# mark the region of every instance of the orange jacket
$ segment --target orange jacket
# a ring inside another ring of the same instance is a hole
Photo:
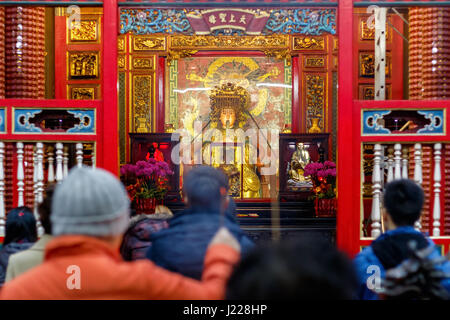
[[[117,250],[113,250],[107,243],[92,237],[67,235],[55,238],[47,245],[43,264],[30,270],[12,281],[5,284],[0,293],[1,299],[154,299],[223,299],[225,294],[225,286],[234,264],[239,260],[239,253],[227,245],[220,244],[212,246],[207,252],[205,259],[205,266],[201,282],[180,275],[160,268],[148,260],[143,260],[132,262],[124,262]],[[73,281],[77,275],[70,266],[79,266],[79,282]],[[80,289],[72,288],[75,283],[80,283]]]

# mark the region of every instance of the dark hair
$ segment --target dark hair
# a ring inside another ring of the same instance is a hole
[[[328,243],[321,241],[309,241],[300,243],[296,242],[273,244],[255,249],[242,259],[233,272],[227,285],[226,298],[230,300],[238,300],[245,299],[258,300],[273,299],[277,300],[328,299],[351,299],[355,298],[357,283],[356,276],[351,261],[342,253]]]
[[[9,211],[6,218],[5,231],[4,245],[15,242],[35,242],[37,239],[37,235],[36,220],[32,212],[29,208],[25,206],[21,206],[13,209]]]
[[[393,222],[398,226],[412,226],[419,219],[424,201],[424,193],[421,187],[411,180],[405,179],[396,180],[389,183],[385,186],[384,199],[384,205]]]
[[[39,204],[38,209],[38,211],[41,223],[44,230],[46,234],[51,234],[52,230],[51,225],[50,214],[51,216],[51,204],[53,196],[53,195],[56,185],[52,183],[48,185],[45,191],[43,202]]]
[[[221,193],[221,188],[228,190],[228,181],[225,175],[220,171],[212,167],[206,166],[198,166],[187,173],[183,185],[183,192],[188,198],[190,207],[215,211],[219,211],[224,197]]]

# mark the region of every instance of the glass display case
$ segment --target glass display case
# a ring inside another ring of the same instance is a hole
[[[280,201],[297,200],[306,200],[312,193],[312,182],[305,176],[304,171],[306,165],[311,162],[321,162],[328,160],[328,156],[329,144],[328,146],[329,136],[328,132],[320,134],[280,134],[279,149],[280,160],[279,163],[279,195]]]

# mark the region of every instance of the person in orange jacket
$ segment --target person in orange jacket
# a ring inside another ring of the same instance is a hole
[[[43,264],[28,271],[5,285],[0,292],[0,299],[223,299],[225,295],[225,286],[234,266],[240,258],[240,245],[226,228],[220,228],[210,243],[205,259],[205,265],[201,281],[188,278],[161,268],[147,260],[128,262],[123,261],[118,250],[122,235],[128,225],[129,213],[129,199],[123,186],[116,177],[104,170],[81,167],[73,169],[61,184],[55,190],[52,206],[52,222],[54,239],[46,246]],[[220,190],[211,190],[211,192],[220,192]]]

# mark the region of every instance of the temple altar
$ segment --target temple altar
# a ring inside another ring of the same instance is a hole
[[[381,196],[386,183],[400,177],[414,179],[424,189],[425,199],[422,218],[415,227],[433,236],[445,254],[449,249],[450,222],[449,163],[449,87],[447,50],[449,11],[444,1],[340,1],[336,0],[262,1],[247,2],[224,0],[205,2],[198,0],[173,1],[161,7],[157,2],[136,0],[112,1],[63,0],[21,1],[5,0],[0,7],[0,96],[2,103],[0,110],[0,177],[0,240],[3,234],[5,214],[12,208],[22,203],[30,207],[37,205],[47,183],[63,179],[73,165],[86,165],[104,168],[126,180],[124,166],[143,160],[154,163],[164,161],[174,172],[169,178],[167,190],[138,191],[153,201],[162,201],[175,212],[183,209],[182,194],[184,175],[194,166],[204,164],[216,167],[228,176],[231,195],[237,207],[236,218],[254,239],[287,238],[316,231],[332,239],[336,213],[339,221],[338,245],[353,255],[383,232]]]
[[[148,148],[155,143],[157,149],[163,148],[164,159],[174,166],[177,176],[171,177],[170,188],[166,201],[173,210],[182,207],[181,196],[184,175],[195,165],[204,164],[218,168],[228,176],[230,188],[229,193],[237,204],[240,221],[260,226],[272,201],[281,201],[290,208],[279,211],[282,217],[295,225],[292,215],[294,211],[303,212],[304,218],[314,220],[314,208],[311,203],[312,181],[303,175],[305,167],[309,162],[334,160],[336,128],[333,124],[335,120],[337,59],[336,12],[333,8],[271,9],[239,9],[235,8],[155,10],[127,7],[120,9],[120,35],[118,39],[119,106],[120,132],[120,163],[133,163],[144,158]],[[174,160],[170,150],[175,150],[178,156]],[[298,25],[299,18],[307,24]],[[255,220],[248,220],[250,216],[259,217]],[[159,24],[162,18],[167,24]]]

